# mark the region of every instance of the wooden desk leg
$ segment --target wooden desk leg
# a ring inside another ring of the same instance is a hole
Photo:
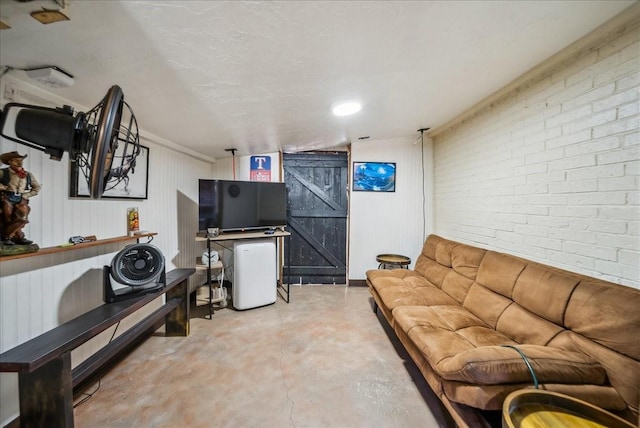
[[[67,427],[72,428],[74,424],[71,362],[70,351],[30,373],[19,373],[20,427]]]
[[[166,297],[167,301],[173,298],[180,298],[181,300],[179,305],[165,317],[165,336],[188,336],[190,332],[190,305],[188,279],[186,279],[166,293]]]

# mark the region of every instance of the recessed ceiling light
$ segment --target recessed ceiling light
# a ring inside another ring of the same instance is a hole
[[[332,111],[334,115],[339,116],[345,116],[355,114],[361,110],[362,106],[359,102],[355,101],[348,101],[346,102],[338,103],[333,106]]]

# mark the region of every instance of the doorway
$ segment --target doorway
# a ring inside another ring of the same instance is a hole
[[[288,244],[290,253],[287,272],[289,277],[285,276],[285,282],[293,284],[346,284],[348,193],[348,152],[323,153],[307,153],[283,154],[284,181],[288,192],[287,220],[288,231],[292,233]]]

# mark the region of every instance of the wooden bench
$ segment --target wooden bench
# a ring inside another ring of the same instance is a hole
[[[166,284],[164,288],[140,297],[102,305],[86,313],[0,354],[0,372],[18,372],[20,415],[20,427],[73,427],[73,388],[80,384],[133,343],[142,335],[157,327],[158,323],[164,321],[166,336],[189,336],[189,294],[188,279],[196,270],[192,269],[174,269],[166,274]],[[71,370],[71,351],[162,295],[166,293],[166,303],[105,346],[75,368]]]

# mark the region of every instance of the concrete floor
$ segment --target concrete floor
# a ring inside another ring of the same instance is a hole
[[[243,311],[228,309],[216,311],[212,320],[197,318],[191,320],[190,337],[165,337],[158,331],[102,377],[99,388],[92,398],[77,406],[74,413],[76,427],[405,427],[451,427],[455,426],[381,316],[373,314],[370,294],[366,287],[322,286],[291,287],[291,303],[287,304],[280,297],[274,305]],[[95,383],[85,389],[89,393],[97,388]]]

